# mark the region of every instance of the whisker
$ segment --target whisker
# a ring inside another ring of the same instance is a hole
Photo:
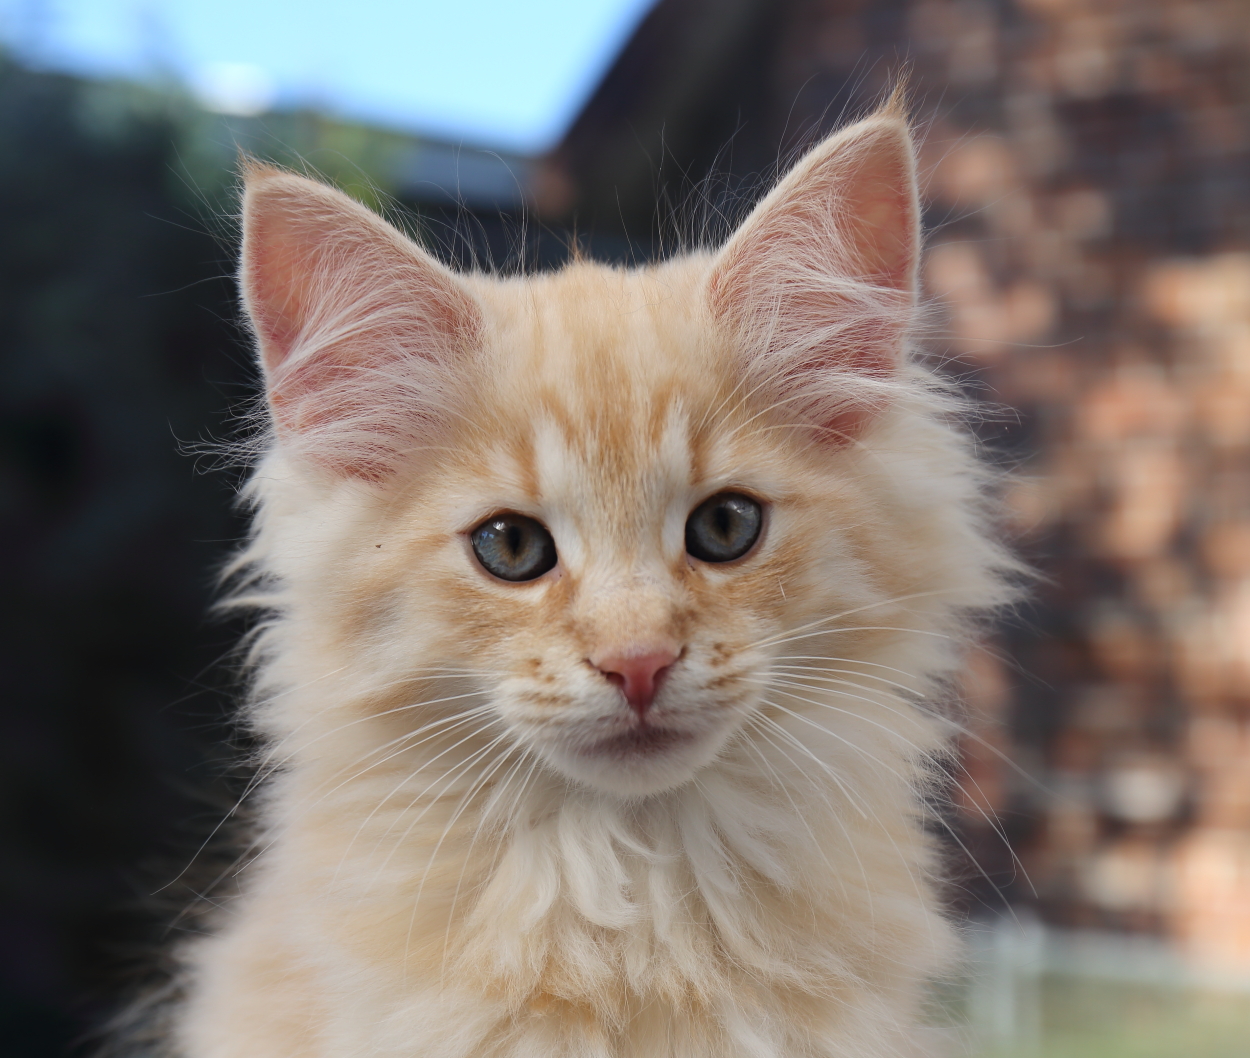
[[[837,707],[831,703],[811,699],[783,689],[781,693],[800,701],[852,717],[872,725],[892,736],[900,738],[905,744],[918,753],[926,753],[912,741],[890,727],[854,711]],[[981,815],[1008,849],[1015,856],[1008,839],[998,820],[989,815],[974,799],[970,798]],[[907,715],[896,709],[891,709],[884,703],[842,691],[830,690],[828,692],[882,706],[896,715],[905,718]],[[984,792],[976,780],[971,779],[977,792],[984,798]],[[966,794],[967,790],[957,780],[952,778],[956,786]],[[802,684],[790,684],[808,690]],[[1022,870],[1024,864],[1018,864]]]
[[[443,731],[437,731],[377,761],[341,782],[310,803],[304,802],[290,805],[286,813],[279,816],[279,820],[291,818],[296,812],[303,812],[320,804],[334,792],[375,768],[395,757],[456,728],[482,715],[489,715],[492,711],[489,706],[482,706],[468,712],[459,714],[431,723],[390,741],[388,747],[426,733],[432,728],[447,725]],[[272,835],[263,845],[260,837],[250,841],[234,865],[241,871],[243,864],[264,853],[279,839]],[[406,775],[370,813],[357,829],[357,836],[372,817],[416,772]],[[386,747],[375,750],[338,770],[335,775],[339,774]],[[343,853],[331,884],[337,879],[339,872],[355,838],[355,836]],[[227,868],[222,877],[235,868]]]
[[[488,692],[484,690],[474,690],[459,694],[433,699],[421,700],[375,713],[368,713],[337,726],[321,734],[311,741],[293,749],[281,763],[286,763],[296,754],[305,750],[311,745],[356,726],[391,715],[469,698],[485,696]],[[387,748],[384,746],[377,749]]]
[[[473,798],[485,785],[508,758],[508,754],[516,746],[511,746],[482,774],[473,781],[454,809],[451,817],[445,825],[430,855],[413,899],[405,944],[405,962],[407,962],[417,912],[426,882],[444,842]],[[404,842],[411,830],[430,807],[439,800],[448,787],[444,787],[443,791],[422,811],[396,843],[392,851]],[[506,731],[486,747],[479,757],[510,736]],[[453,906],[448,913],[448,934],[450,930]],[[390,859],[389,854],[382,868],[383,870]],[[462,865],[462,875],[468,860],[466,855],[466,864]]]
[[[889,842],[903,865],[918,897],[923,899],[921,884],[907,858],[899,847],[893,835],[875,810],[869,808],[868,815],[860,811],[861,818],[867,819],[869,815]],[[803,750],[837,782],[842,786],[832,768],[815,756],[790,732],[770,718],[766,718],[770,726],[797,748]],[[855,857],[859,858],[858,850]]]
[[[245,792],[245,796],[270,777],[281,767],[292,759],[296,750],[291,750],[280,761],[274,758],[291,741],[291,737],[338,704],[332,701],[308,717],[293,730],[276,742],[258,768],[257,774]],[[426,699],[379,713],[370,713],[341,725],[324,733],[305,745],[312,745],[324,738],[370,719],[425,706],[439,704],[446,701],[455,700],[457,696],[431,700]],[[434,677],[415,677],[408,675],[387,682],[374,689],[374,694],[408,682]],[[464,674],[447,673],[449,677],[453,675],[482,675],[486,673],[473,673],[466,669]],[[474,693],[481,694],[485,691],[475,691],[460,697],[467,697]],[[438,671],[443,667],[430,667],[430,671]]]
[[[795,627],[775,636],[766,637],[748,645],[747,649],[754,649],[785,641],[781,636],[803,631],[872,609],[917,599],[945,595],[956,594],[955,589],[937,589],[895,596],[865,604],[836,614],[829,615]]]
[[[451,936],[454,917],[465,875],[477,840],[490,817],[490,801],[482,807],[478,821],[465,852],[447,915],[447,924],[444,937],[442,966],[440,970],[440,980],[445,973],[447,957],[451,944]],[[527,761],[528,754],[523,752],[517,756],[513,765],[496,786],[495,795],[503,788]],[[506,753],[489,773],[482,779],[482,786],[507,757]],[[444,834],[452,827],[459,816],[459,811],[445,829]],[[414,902],[413,915],[422,890],[420,888]],[[438,851],[437,845],[431,857],[431,864]],[[409,935],[411,935],[411,921]]]
[[[435,795],[410,824],[392,848],[391,852],[375,874],[375,879],[385,868],[394,852],[403,842],[415,826],[459,777],[469,770],[478,759],[501,741],[506,735],[502,733],[485,746],[475,751],[431,782],[406,805],[377,840],[369,855],[375,853],[394,828],[397,822],[417,804],[443,779],[447,780],[439,794]],[[370,820],[387,800],[417,775],[460,746],[485,733],[490,723],[476,729],[405,775],[403,781],[368,815]],[[345,856],[356,839],[355,835],[343,855]],[[363,827],[357,829],[357,837]]]
[[[845,744],[850,748],[883,767],[897,778],[907,781],[900,773],[886,765],[873,755],[849,740],[833,732],[802,715],[777,704],[773,702],[768,702],[775,708],[807,724]],[[946,820],[938,813],[934,813],[931,817],[944,829],[970,860],[987,882],[996,889],[998,888],[988,874],[972,854],[952,824]],[[1019,869],[1024,869],[1013,850],[1012,855]],[[775,721],[771,721],[779,730],[784,731]],[[802,745],[795,739],[795,745]],[[813,754],[813,759],[817,759]]]
[[[445,780],[440,790],[434,794],[411,821],[395,843],[380,867],[379,872],[385,868],[396,850],[403,844],[414,828],[435,805],[439,803],[455,783],[466,774],[486,755],[510,735],[504,731],[433,780],[403,808],[375,843],[371,855],[392,832],[396,824],[400,820],[428,795],[439,782]],[[475,737],[486,733],[486,726],[475,731],[427,762],[406,778],[410,779],[451,750]]]
[[[328,783],[351,767],[396,746],[400,748],[339,783],[327,793],[333,793],[362,775],[399,755],[424,743],[427,739],[405,745],[411,739],[449,724],[454,725],[476,716],[488,714],[494,710],[490,702],[476,707],[438,718],[393,738],[371,750],[348,765],[341,767],[324,781]],[[486,692],[472,692],[467,694],[420,703],[390,711],[396,712],[467,698],[485,696]]]
[[[831,778],[848,801],[866,821],[868,817],[861,802],[851,791],[844,780],[830,764],[816,756],[813,752],[773,719],[761,713],[759,717],[761,721],[768,724],[779,733],[783,734]],[[766,701],[765,704],[784,712],[790,712],[772,701]]]
[[[771,777],[771,781],[785,796],[790,805],[796,819],[800,820],[807,831],[814,847],[818,849],[822,859],[829,869],[831,877],[838,877],[838,872],[833,866],[806,816],[799,808],[793,797],[787,784],[783,782],[765,755],[749,736],[742,741],[756,756]],[[831,816],[839,827],[856,857],[865,886],[865,891],[870,892],[865,868],[845,823],[824,791],[816,784],[812,784],[829,809]],[[759,735],[767,741],[801,773],[801,769],[787,753],[762,731],[757,731]],[[839,884],[845,897],[845,887],[839,877]],[[748,726],[754,726],[754,717]]]
[[[176,875],[149,895],[154,896],[175,884],[187,873],[231,818],[239,811],[246,800],[259,784],[260,780],[254,775],[245,785],[244,789],[234,804],[222,817],[203,840],[186,864]],[[342,671],[347,666],[340,666],[339,668],[315,677],[307,682],[287,689],[274,695],[262,704],[268,704],[290,694],[296,693],[309,687]],[[226,872],[215,880],[214,885],[231,869],[227,868]]]
[[[314,807],[331,794],[371,770],[402,754],[406,753],[425,743],[449,733],[484,716],[491,717],[493,713],[492,706],[486,705],[467,712],[427,726],[432,727],[442,726],[442,730],[427,735],[411,745],[403,745],[394,752],[368,766],[342,782],[313,802]],[[398,782],[370,811],[358,827],[342,854],[332,882],[337,880],[338,873],[359,836],[375,816],[390,800],[395,794],[426,768],[451,751],[484,731],[489,724],[481,726],[441,753],[423,763],[417,769],[405,773]],[[414,734],[394,741],[403,741],[423,730],[419,729]]]
[[[765,645],[776,645],[840,633],[849,633],[875,631],[887,631],[927,636],[941,639],[950,640],[954,638],[950,635],[930,630],[895,626],[850,626],[839,628],[823,629],[799,635],[776,639]]]
[[[809,660],[814,661],[844,663],[882,669],[919,681],[921,679],[918,675],[896,667],[877,662],[831,655],[778,655],[775,661],[780,662]]]
[[[907,873],[917,897],[923,899],[923,893],[920,881],[917,877],[910,864],[887,827],[885,827],[875,810],[870,810],[871,816],[896,852]],[[872,889],[868,882],[863,864],[857,848],[839,814],[834,809],[826,797],[826,804],[830,804],[831,811],[847,839],[854,853],[865,884],[865,890],[869,894],[870,908],[873,908],[872,899]],[[769,721],[776,731],[788,737],[791,743],[801,748],[805,748],[797,739],[774,721]],[[793,763],[793,759],[771,739],[767,740]],[[866,818],[861,811],[861,818]]]
[[[974,742],[991,753],[1014,772],[1043,792],[1049,794],[1054,793],[1046,784],[1031,774],[992,743],[977,734],[970,728],[947,716],[939,715],[940,722],[958,734]],[[812,673],[825,672],[841,673],[879,680],[905,692],[912,693],[906,685],[867,673],[860,673],[850,670],[812,666],[774,666],[782,671],[801,670]],[[870,690],[847,680],[841,680],[814,675],[798,675],[793,678],[800,680],[819,680],[825,683],[834,683],[854,686],[861,690]]]
[[[845,745],[866,759],[872,762],[902,782],[909,782],[908,778],[894,768],[882,761],[862,747],[797,712],[770,700],[767,704],[798,721],[805,724]],[[805,745],[804,747],[814,760],[819,760]],[[795,738],[796,745],[802,745],[792,733],[787,731],[791,738]],[[827,762],[820,762],[828,767]],[[830,769],[831,775],[836,774]],[[786,729],[777,725],[782,730]]]

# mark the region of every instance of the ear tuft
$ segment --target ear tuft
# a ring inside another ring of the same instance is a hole
[[[908,91],[909,87],[907,73],[904,71],[899,74],[889,95],[879,108],[875,116],[896,119],[908,126],[910,109],[908,98]]]
[[[383,476],[435,426],[453,388],[454,371],[478,341],[481,315],[473,297],[451,273],[381,219],[337,190],[248,158],[241,165],[245,182],[240,282],[244,304],[254,330],[280,444],[337,473],[375,479]]]
[[[919,235],[919,207],[913,147],[899,99],[893,98],[881,111],[825,140],[808,154],[756,208],[718,256],[709,279],[708,298],[712,313],[729,329],[747,358],[747,370],[764,378],[800,414],[844,439],[857,433],[885,403],[903,356],[903,343],[914,312]]]

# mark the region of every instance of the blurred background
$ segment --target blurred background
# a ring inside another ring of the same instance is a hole
[[[1250,9],[1244,0],[498,0],[388,2],[0,0],[0,517],[3,703],[0,721],[0,1053],[20,1058],[64,1055],[110,1008],[120,975],[170,932],[167,913],[195,895],[194,871],[179,874],[234,799],[228,651],[240,629],[210,618],[214,570],[243,528],[232,504],[238,477],[206,450],[233,435],[256,390],[233,288],[235,163],[240,149],[315,171],[400,220],[449,260],[509,268],[558,266],[573,244],[607,261],[644,261],[664,252],[721,210],[741,210],[793,152],[877,101],[906,69],[922,144],[929,252],[924,281],[941,314],[929,352],[985,403],[985,451],[1018,473],[1006,496],[1016,544],[1044,574],[1033,604],[972,658],[963,687],[969,730],[952,813],[955,892],[975,952],[963,981],[935,1000],[934,1018],[981,1055],[1069,1058],[1243,1058],[1250,1053]]]

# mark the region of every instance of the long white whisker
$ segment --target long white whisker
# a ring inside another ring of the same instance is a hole
[[[490,674],[480,670],[455,670],[440,666],[431,666],[412,670],[403,676],[386,682],[372,689],[375,694],[406,683],[439,678],[466,678]],[[261,771],[272,763],[274,757],[303,729],[337,705],[336,701],[332,700],[327,704],[313,712],[275,743],[264,759],[258,763],[258,777],[253,785],[256,785],[289,759],[289,755],[265,772]],[[432,704],[451,699],[437,699],[433,701],[423,701],[378,713],[368,714],[324,733],[313,742],[373,717],[382,716],[427,704]],[[340,667],[310,682],[288,690],[256,703],[257,708],[267,705],[296,690],[302,690],[314,683],[343,671],[347,666]],[[424,672],[428,675],[416,675]]]
[[[395,751],[380,758],[337,784],[313,804],[319,804],[324,798],[370,771],[444,733],[438,729],[450,729],[479,716],[490,714],[494,710],[490,702],[427,722],[419,727],[395,737],[371,750],[348,765],[340,767],[323,782],[331,782],[347,770],[379,754],[396,747]],[[486,692],[476,692],[455,697],[460,698],[484,696]],[[428,737],[415,742],[409,740],[428,733]],[[441,703],[455,699],[440,699]],[[417,703],[423,705],[437,703]]]
[[[408,956],[417,912],[426,882],[444,842],[473,798],[487,783],[508,758],[509,747],[488,769],[474,780],[459,801],[432,850],[413,898],[405,945],[405,963]],[[485,748],[490,749],[511,735],[506,732]],[[450,936],[451,918],[455,902],[448,913],[447,936]],[[415,824],[415,819],[396,846],[402,842]],[[461,879],[467,862],[468,851],[466,851],[466,862],[462,864]]]
[[[491,800],[483,805],[478,821],[463,857],[461,868],[449,907],[443,949],[444,954],[440,975],[440,980],[446,971],[447,957],[451,944],[451,935],[455,912],[466,872],[477,840],[491,815]],[[529,755],[522,752],[508,771],[496,785],[495,795],[509,783],[511,779],[527,761]],[[507,757],[506,753],[495,766],[483,779],[482,786]],[[420,889],[414,901],[413,915],[420,895]],[[450,829],[460,812],[456,815],[446,829]]]
[[[398,749],[366,766],[323,793],[311,803],[302,802],[288,806],[286,818],[298,811],[305,811],[320,804],[335,792],[372,770],[403,754],[468,722],[494,712],[489,704],[430,722],[387,742],[340,768],[314,790],[319,789],[349,768],[357,766],[370,757],[394,746]],[[244,854],[264,853],[276,839],[272,838],[269,842],[258,848],[258,841],[251,842]],[[381,808],[389,798],[412,777],[410,772],[375,808],[374,812]],[[358,829],[357,833],[365,826],[374,813],[372,812]]]
[[[883,822],[875,810],[869,809],[869,814],[898,856],[906,871],[917,897],[923,900],[923,894],[920,881],[913,870],[911,864],[901,850],[889,828]],[[770,718],[766,718],[771,727],[796,747],[805,751],[837,781],[836,773],[824,762],[815,757],[792,733]],[[775,703],[768,703],[779,709]],[[861,817],[867,818],[861,810]]]
[[[896,667],[877,662],[831,655],[799,655],[785,654],[776,656],[775,662],[806,661],[833,662],[870,667],[892,672],[913,680],[921,680],[918,675]]]
[[[319,735],[315,738],[292,749],[278,766],[290,760],[296,753],[306,751],[310,746],[358,725],[395,714],[460,700],[467,698],[484,696],[487,692],[481,688],[462,693],[434,699],[424,699],[375,713],[371,712],[339,725]],[[283,739],[284,744],[289,739]]]
[[[838,873],[832,864],[809,822],[794,800],[788,785],[782,780],[765,755],[754,742],[749,733],[742,743],[754,753],[768,773],[771,782],[784,794],[794,813],[807,831],[814,847],[818,849],[822,859],[829,868],[831,877],[838,878]],[[820,785],[812,784],[830,810],[830,814],[841,830],[849,846],[855,853],[866,891],[872,896],[864,866],[848,830],[832,802]],[[762,730],[756,729],[756,733],[767,741],[802,774],[804,770],[798,766],[791,757]],[[758,721],[758,716],[749,722],[748,729],[754,728]],[[839,877],[839,885],[845,896],[845,886]]]
[[[927,636],[949,640],[954,638],[950,635],[929,630],[896,626],[852,626],[850,627],[821,629],[803,634],[773,640],[766,645],[773,646],[808,639],[842,633],[850,633],[872,631],[887,631]]]
[[[257,773],[250,778],[233,805],[214,826],[189,859],[185,866],[172,878],[150,894],[154,896],[175,884],[183,877],[230,819],[236,814],[251,794],[264,781],[260,771],[264,766],[263,761],[258,767]],[[262,704],[268,704],[288,695],[305,689],[342,671],[346,666],[345,665],[316,677],[302,684],[288,688],[264,700]],[[212,884],[217,884],[233,867],[225,869]]]
[[[805,697],[784,689],[785,681],[777,681],[783,694],[800,701],[852,717],[874,726],[892,736],[900,739],[909,747],[918,753],[926,752],[900,733],[881,723],[854,711],[837,707],[831,703]],[[1015,858],[1015,854],[1006,835],[998,821],[994,818],[972,798],[970,798],[979,813]],[[829,689],[827,692],[881,706],[894,714],[905,718],[905,714],[898,710],[891,709],[884,703],[842,691]],[[978,794],[984,797],[984,792],[976,780],[969,777]],[[951,779],[960,789],[964,789],[957,779]],[[799,684],[789,684],[803,689],[811,689]],[[1018,866],[1023,870],[1023,864],[1017,861]]]
[[[433,805],[437,803],[451,786],[483,756],[508,736],[506,732],[495,738],[485,746],[476,750],[445,773],[434,779],[403,808],[375,843],[370,855],[377,851],[383,841],[388,837],[398,821],[423,799],[442,780],[446,780],[443,787],[415,817],[392,847],[391,851],[376,872],[375,879],[388,864],[394,853],[403,843],[411,832]],[[422,771],[466,742],[483,734],[490,725],[486,724],[473,731],[423,764],[417,769],[405,777],[405,784]]]
[[[409,752],[427,742],[446,735],[455,730],[483,717],[492,717],[493,709],[489,704],[431,724],[424,728],[393,742],[402,742],[433,727],[441,728],[410,744],[405,744],[387,756],[369,765],[318,798],[313,804],[318,804],[338,789],[393,758]],[[335,881],[355,842],[374,817],[390,800],[394,795],[427,767],[455,748],[484,731],[490,724],[484,724],[441,753],[423,763],[414,770],[406,772],[384,797],[375,804],[363,821],[359,824],[340,857],[340,862],[333,877]]]
[[[852,793],[845,781],[829,763],[820,759],[813,752],[773,719],[761,713],[759,717],[760,721],[768,724],[775,730],[783,734],[799,749],[832,779],[847,800],[865,820],[869,817],[860,800]],[[784,712],[790,712],[772,701],[765,701],[764,704]]]
[[[787,709],[773,702],[769,702],[775,708],[799,720],[836,739],[884,768],[896,777],[906,781],[904,777],[861,747],[796,712]],[[995,884],[988,874],[972,854],[953,826],[939,814],[935,813],[932,817],[951,837],[990,885],[996,888]],[[781,731],[786,730],[774,721],[770,721]],[[803,745],[795,739],[795,745]],[[813,755],[813,760],[819,760]]]
[[[786,640],[780,637],[800,632],[875,608],[892,605],[917,599],[954,594],[955,589],[939,589],[893,596],[834,614],[819,618],[805,624],[797,626],[775,636],[766,637],[748,645],[748,649],[752,649],[772,645]]]
[[[875,810],[870,810],[873,821],[877,823],[881,833],[884,834],[896,853],[905,870],[918,898],[923,900],[924,896],[920,882],[907,858],[899,847],[888,827],[885,827]],[[855,843],[836,812],[833,816],[846,836],[859,865],[870,903],[870,908],[875,914],[875,906],[872,902],[872,889],[868,882],[863,863]],[[770,726],[779,733],[787,737],[788,741],[799,748],[805,748],[792,734],[770,719]],[[794,761],[771,738],[767,740],[776,747],[789,760]],[[761,735],[767,736],[761,731]],[[861,811],[861,817],[865,818]]]
[[[868,673],[860,673],[853,670],[816,666],[790,666],[773,664],[772,669],[784,672],[802,673],[793,677],[797,680],[817,680],[823,683],[842,684],[867,691],[871,690],[851,681],[817,675],[826,672],[836,673],[878,680],[908,694],[915,693],[906,685]],[[1052,793],[1051,789],[1028,772],[992,743],[977,734],[970,728],[949,717],[942,715],[939,721],[945,726],[974,742],[990,752],[1017,774],[1045,793]],[[901,716],[895,709],[889,709]]]

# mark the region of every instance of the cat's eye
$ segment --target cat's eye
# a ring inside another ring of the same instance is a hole
[[[763,510],[758,502],[741,493],[725,492],[714,495],[696,507],[687,520],[685,533],[686,549],[689,554],[704,561],[722,563],[742,557],[753,547],[760,535],[763,523]]]
[[[493,515],[475,528],[469,535],[475,556],[486,570],[500,579],[515,582],[533,580],[552,569],[556,565],[557,555],[554,540],[546,527],[536,520],[519,514],[509,512]]]

